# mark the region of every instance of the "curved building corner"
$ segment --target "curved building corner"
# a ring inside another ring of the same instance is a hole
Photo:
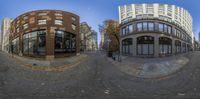
[[[79,34],[79,16],[76,15],[72,13],[59,10],[36,10],[38,11],[33,11],[25,13],[19,16],[12,21],[11,26],[10,42],[11,48],[11,52],[18,55],[22,56],[37,57],[43,57],[47,59],[52,59],[55,57],[62,57],[75,55],[79,53],[79,39],[80,41]]]
[[[131,5],[127,5],[119,6],[119,11],[120,33],[120,50],[123,55],[127,55],[139,57],[156,57],[169,56],[181,53],[185,53],[190,51],[193,49],[192,42],[192,18],[188,11],[180,7],[174,6],[176,5],[158,4],[129,4]]]

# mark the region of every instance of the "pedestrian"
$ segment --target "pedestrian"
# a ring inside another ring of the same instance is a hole
[[[13,52],[14,52],[14,48],[12,47],[14,47],[12,43],[11,45],[11,49],[12,59],[14,57]]]

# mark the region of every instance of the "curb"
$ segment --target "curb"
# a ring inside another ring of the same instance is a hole
[[[86,55],[72,63],[68,64],[64,64],[59,66],[54,67],[52,66],[35,66],[31,64],[27,64],[25,63],[21,60],[15,57],[16,56],[13,57],[9,54],[12,59],[17,63],[21,65],[21,66],[26,68],[29,69],[37,71],[41,71],[56,72],[62,72],[69,68],[71,68],[78,65],[82,62],[88,58],[88,56]]]
[[[182,65],[183,64],[178,64],[182,66],[178,66],[176,69],[172,70],[171,71],[170,68],[165,66],[166,67],[160,70],[164,70],[165,68],[169,69],[169,70],[164,73],[165,72],[161,73],[158,72],[158,74],[154,73],[156,74],[151,74],[151,72],[149,76],[148,73],[149,75],[148,71],[147,73],[144,73],[145,74],[147,75],[143,75],[143,74],[143,72],[145,72],[145,70],[147,69],[143,70],[144,66],[140,66],[142,67],[141,69],[136,66],[137,67],[133,67],[129,65],[131,64],[128,65],[125,64],[127,63],[124,63],[124,64],[117,61],[111,60],[113,59],[107,58],[108,62],[109,61],[115,66],[122,72],[129,75],[134,76],[138,78],[149,79],[168,79],[170,75],[171,76],[173,74],[174,74],[179,71],[183,69],[181,68],[183,68],[188,64],[190,59],[185,56],[183,56],[185,61],[185,59],[189,61],[188,62]],[[125,69],[122,69],[123,67],[122,65],[126,65],[127,66],[124,66]],[[164,59],[163,63],[165,61]],[[134,64],[134,63],[132,64],[133,66]],[[145,64],[143,63],[142,63],[143,65]],[[182,59],[181,57],[180,59]],[[173,61],[172,62],[173,64]],[[172,66],[171,68],[172,69]]]

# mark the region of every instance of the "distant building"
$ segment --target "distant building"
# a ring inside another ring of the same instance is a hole
[[[2,38],[2,31],[1,33],[2,29],[0,32],[0,52],[1,50],[1,46],[2,48],[1,42],[1,38],[2,40],[1,36]]]
[[[8,18],[4,18],[2,21],[2,26],[1,30],[2,28],[1,41],[1,50],[8,53],[9,51],[9,40],[10,28],[12,20],[13,19]]]
[[[199,33],[199,43],[200,41],[200,31]]]
[[[97,49],[97,47],[95,46],[97,46],[96,42],[98,41],[96,41],[97,37],[97,33],[93,30],[91,28],[86,22],[82,22],[80,25],[80,38],[81,36],[80,45],[80,50],[83,51],[87,50],[88,51],[92,51]]]
[[[194,36],[194,51],[200,51],[200,42],[198,42],[195,38]]]
[[[97,34],[97,32],[93,30],[92,31],[92,50],[94,50],[94,51],[98,49]]]
[[[99,30],[101,37],[100,46],[100,50],[101,50],[105,49],[102,47],[104,47],[105,35],[106,31],[105,33],[105,29],[101,28]]]

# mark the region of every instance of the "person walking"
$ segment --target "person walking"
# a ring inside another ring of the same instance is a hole
[[[11,45],[11,49],[12,59],[14,57],[13,52],[14,52],[14,48],[12,47],[14,47],[12,43]]]

